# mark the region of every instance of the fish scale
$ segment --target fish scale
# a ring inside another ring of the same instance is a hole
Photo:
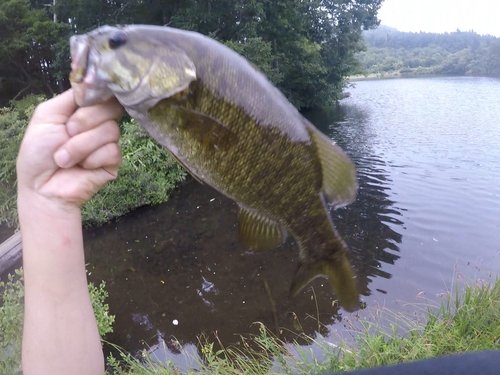
[[[114,95],[129,113],[198,180],[208,184],[237,202],[239,206],[239,233],[242,244],[249,249],[256,251],[268,250],[282,243],[290,233],[299,245],[299,264],[291,285],[291,294],[295,295],[317,276],[326,276],[344,309],[352,311],[359,307],[359,297],[354,274],[347,256],[347,248],[334,227],[326,203],[346,204],[354,199],[357,188],[354,166],[342,150],[310,124],[265,77],[242,57],[216,41],[196,33],[161,27],[135,25],[116,28],[106,27],[72,39],[73,71],[85,72],[87,63],[100,74],[80,79],[81,74],[72,74],[72,83],[78,105],[91,105],[97,102],[96,98]],[[88,60],[77,53],[88,53]],[[78,47],[77,43],[85,43],[86,48]],[[105,77],[113,77],[108,84]]]

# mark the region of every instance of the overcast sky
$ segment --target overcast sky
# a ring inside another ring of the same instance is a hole
[[[456,31],[457,28],[463,31],[473,30],[480,34],[489,34],[500,37],[500,0],[384,0],[381,8],[379,12],[379,18],[382,24],[395,28],[401,31],[414,32],[424,31],[425,32],[435,32],[439,33]]]

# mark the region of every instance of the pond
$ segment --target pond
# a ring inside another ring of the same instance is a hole
[[[500,271],[500,79],[474,77],[433,77],[366,81],[358,82],[350,90],[351,96],[329,113],[316,111],[305,114],[316,126],[340,145],[356,164],[360,188],[357,200],[350,205],[332,212],[333,220],[349,247],[367,309],[357,312],[361,317],[369,315],[373,306],[385,306],[395,311],[405,311],[410,308],[405,304],[425,300],[438,301],[440,295],[450,289],[456,277],[463,275],[470,279],[496,277]],[[256,254],[246,253],[238,241],[236,205],[211,188],[190,180],[177,191],[170,201],[160,206],[141,208],[116,222],[85,232],[86,257],[91,281],[106,280],[111,314],[117,315],[113,334],[107,335],[108,340],[130,351],[165,345],[180,364],[184,361],[174,343],[174,338],[184,345],[194,348],[202,331],[213,341],[216,335],[226,345],[239,343],[239,335],[258,332],[254,322],[261,322],[273,330],[277,325],[283,328],[282,338],[291,339],[300,330],[311,335],[318,331],[327,335],[329,330],[343,330],[342,318],[350,315],[333,304],[334,297],[325,279],[318,279],[296,298],[288,299],[288,292],[298,259],[298,248],[290,239],[283,245],[271,251]],[[276,306],[276,315],[271,308],[271,299]]]

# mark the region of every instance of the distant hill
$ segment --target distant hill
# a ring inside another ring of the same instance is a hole
[[[459,30],[451,33],[421,33],[401,32],[394,28],[383,25],[380,25],[377,29],[364,31],[363,35],[367,46],[367,50],[356,55],[361,65],[360,74],[393,75],[415,74],[500,75],[500,39],[490,35],[480,35],[472,31],[463,32]]]

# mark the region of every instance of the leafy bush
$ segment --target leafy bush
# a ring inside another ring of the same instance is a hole
[[[0,282],[0,290],[3,290],[0,308],[0,374],[21,374],[21,347],[23,320],[24,298],[23,272],[21,268],[14,271],[18,277],[8,274],[8,282]],[[112,332],[112,324],[116,316],[109,315],[109,306],[104,302],[108,295],[105,289],[105,283],[104,281],[97,287],[91,283],[88,285],[90,296],[100,335],[102,337],[107,333]]]
[[[244,42],[240,42],[232,40],[224,42],[225,45],[246,58],[252,63],[275,85],[279,84],[283,80],[283,75],[273,68],[272,64],[273,60],[272,47],[270,42],[262,40],[262,38],[247,38]]]
[[[103,337],[108,333],[113,332],[112,325],[115,320],[115,315],[109,315],[109,305],[104,302],[108,298],[108,293],[105,289],[105,281],[102,281],[99,286],[95,286],[93,283],[89,283],[88,286],[90,296],[92,305],[94,312],[100,336]]]
[[[33,96],[28,96],[21,100],[11,102],[12,108],[0,108],[0,224],[4,223],[10,226],[17,225],[17,204],[16,200],[17,196],[16,175],[16,161],[19,148],[24,134],[30,118],[36,106],[45,99],[43,96]]]
[[[16,270],[16,273],[19,277],[16,281],[13,275],[9,274],[7,283],[0,282],[0,290],[4,289],[2,297],[3,303],[0,307],[0,374],[16,374],[21,372],[21,343],[22,337],[23,315],[24,288],[22,281],[22,270]]]
[[[186,174],[165,149],[152,140],[133,119],[121,124],[122,132],[120,143],[123,155],[123,161],[118,178],[101,189],[82,209],[83,220],[85,225],[99,225],[143,205],[164,203],[168,198],[170,192],[179,182],[185,179]],[[44,100],[44,96],[28,96],[21,101],[11,101],[11,108],[0,108],[0,225],[4,223],[10,226],[18,224],[17,213],[16,160],[20,144],[32,113],[36,105]]]
[[[162,146],[158,145],[135,121],[131,120],[122,124],[122,136],[120,141],[123,157],[123,162],[120,168],[118,178],[104,186],[82,209],[83,220],[86,225],[99,225],[127,213],[135,208],[145,205],[153,205],[162,203],[168,200],[169,194],[179,182],[185,179],[186,173]]]

